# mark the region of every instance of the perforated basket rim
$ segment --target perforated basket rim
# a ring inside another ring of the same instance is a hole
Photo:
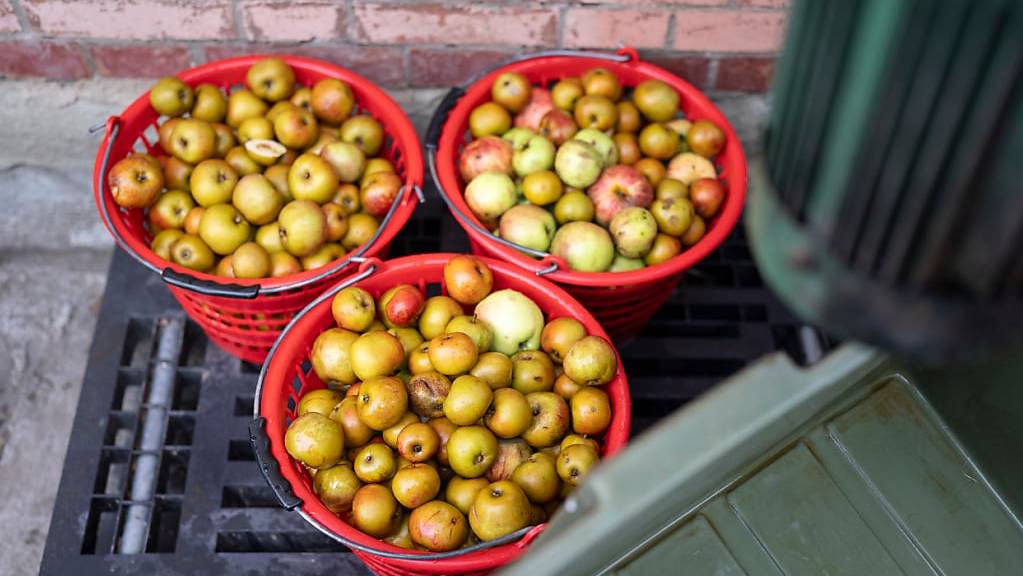
[[[393,98],[373,82],[352,70],[321,60],[293,55],[268,53],[247,55],[215,61],[181,71],[175,76],[194,87],[204,82],[221,83],[224,73],[236,74],[264,58],[281,58],[298,72],[316,76],[337,78],[350,85],[359,102],[370,99],[384,111],[377,118],[402,154],[406,165],[402,193],[396,198],[391,219],[381,229],[376,240],[362,247],[361,255],[373,256],[389,243],[409,219],[416,206],[424,177],[424,162],[419,138],[409,118]],[[282,277],[252,279],[226,278],[208,273],[194,271],[159,257],[146,243],[132,234],[123,221],[122,210],[114,202],[106,182],[106,176],[112,164],[106,156],[114,138],[130,138],[133,143],[141,134],[137,132],[128,135],[119,130],[126,122],[139,122],[144,115],[159,118],[150,106],[148,89],[117,116],[111,116],[106,122],[106,133],[97,150],[93,176],[93,195],[97,209],[102,217],[105,205],[111,221],[100,218],[119,246],[152,271],[159,273],[169,270],[215,286],[254,286],[263,292],[278,293],[299,288],[335,275],[352,265],[339,266],[343,259],[328,266]],[[178,288],[199,292],[185,285],[177,284]]]
[[[502,73],[512,71],[527,73],[538,68],[550,70],[604,67],[613,71],[629,69],[649,79],[658,79],[670,85],[680,93],[680,109],[691,108],[687,118],[693,120],[707,119],[718,125],[726,133],[726,145],[717,158],[727,167],[728,177],[725,202],[719,215],[708,224],[707,232],[701,240],[666,262],[636,270],[623,272],[581,272],[569,270],[560,260],[552,256],[537,260],[496,241],[491,234],[482,234],[456,216],[458,222],[470,237],[484,247],[493,255],[556,281],[578,286],[607,287],[652,283],[680,273],[696,264],[716,249],[731,232],[739,220],[746,195],[747,173],[745,154],[735,130],[721,111],[699,90],[686,81],[662,68],[640,60],[635,49],[623,48],[617,54],[629,56],[628,61],[602,60],[574,55],[554,55],[524,56],[511,63],[496,68],[472,83],[450,111],[444,123],[436,147],[436,183],[440,193],[460,211],[478,225],[483,226],[469,209],[463,197],[464,190],[459,186],[456,151],[465,131],[458,128],[467,126],[468,116],[475,104],[488,100],[493,81]],[[552,264],[559,264],[553,271]]]

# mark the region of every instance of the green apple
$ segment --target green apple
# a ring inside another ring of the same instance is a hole
[[[537,134],[527,128],[521,127],[516,127],[511,129],[502,135],[502,138],[512,144],[513,150],[519,150],[525,148],[526,144]]]
[[[610,224],[610,231],[618,252],[623,256],[630,258],[641,258],[649,251],[658,232],[658,224],[651,212],[641,207],[629,207],[620,211],[612,220]]]
[[[600,175],[603,165],[603,159],[599,152],[590,144],[581,140],[569,140],[558,149],[555,159],[555,171],[565,184],[581,190],[594,183]]]
[[[465,200],[474,214],[481,219],[487,221],[495,221],[506,211],[518,203],[518,195],[515,184],[508,175],[501,172],[484,172],[471,181],[465,189]]]
[[[542,311],[532,300],[520,292],[510,289],[505,289],[490,294],[477,305],[475,311],[477,319],[490,328],[493,335],[491,349],[510,356],[521,350],[539,350],[542,330],[544,326],[544,319]]]
[[[589,143],[600,155],[604,167],[611,166],[618,163],[618,151],[617,146],[612,138],[603,132],[593,128],[587,128],[576,133],[573,139]]]
[[[544,251],[548,249],[553,238],[557,227],[554,218],[551,213],[544,209],[531,204],[523,204],[512,207],[501,216],[499,227],[501,237],[517,244],[537,250]]]
[[[219,204],[208,207],[203,213],[199,226],[199,236],[214,252],[220,255],[228,255],[232,253],[249,239],[251,227],[238,210],[230,204]]]
[[[547,138],[538,135],[530,138],[521,149],[516,149],[513,155],[512,162],[513,168],[520,177],[524,177],[532,173],[550,169],[554,165],[555,147]]]
[[[615,247],[609,234],[604,228],[589,222],[569,222],[557,230],[551,245],[551,254],[560,257],[566,261],[572,270],[587,272],[602,272],[607,270],[612,264],[615,254]]]

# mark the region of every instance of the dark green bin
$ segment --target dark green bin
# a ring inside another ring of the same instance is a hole
[[[849,343],[810,369],[799,369],[782,354],[767,357],[707,393],[637,439],[629,448],[589,478],[524,558],[501,573],[514,576],[615,574],[752,575],[1023,575],[1023,531],[1018,512],[1023,501],[1023,390],[1009,374],[1023,374],[1020,360],[1001,361],[996,368],[912,374],[872,349]]]

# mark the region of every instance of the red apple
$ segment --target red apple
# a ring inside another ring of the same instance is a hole
[[[648,208],[652,202],[654,196],[651,184],[637,169],[627,165],[614,165],[604,170],[599,179],[587,189],[587,193],[594,204],[596,221],[604,226],[608,226],[616,214],[623,209],[632,206]]]
[[[724,190],[721,184],[718,180],[711,178],[702,178],[694,182],[690,185],[689,192],[690,199],[695,210],[698,215],[706,219],[712,218],[717,214],[724,199]]]
[[[556,145],[559,146],[574,136],[578,129],[572,116],[564,111],[555,108],[546,113],[541,120],[539,134],[547,138]]]
[[[376,218],[381,218],[387,213],[398,194],[401,187],[401,180],[398,175],[388,172],[377,172],[364,179],[360,190],[360,204],[365,211]]]
[[[514,126],[526,128],[538,133],[540,129],[540,123],[542,119],[550,110],[554,109],[554,105],[549,91],[541,88],[533,88],[531,94],[530,100],[526,107],[514,118]]]
[[[513,148],[511,143],[497,136],[490,135],[473,141],[466,146],[459,159],[459,166],[461,174],[465,182],[469,182],[478,175],[487,172],[495,171],[512,175],[512,164]]]
[[[391,327],[405,327],[414,324],[423,310],[425,299],[421,291],[415,287],[407,284],[401,284],[386,291],[380,299],[380,307],[385,324]]]

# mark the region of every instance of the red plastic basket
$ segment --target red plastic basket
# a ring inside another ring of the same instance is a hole
[[[370,258],[361,264],[359,272],[327,291],[298,315],[282,334],[263,367],[256,390],[254,417],[250,433],[261,470],[283,506],[297,511],[316,528],[352,549],[363,561],[379,574],[484,574],[514,560],[543,529],[544,525],[524,529],[499,540],[452,552],[440,554],[406,550],[373,538],[348,525],[327,509],[313,491],[310,479],[301,464],[291,459],[284,446],[285,432],[294,415],[298,400],[304,393],[324,386],[310,367],[309,356],[314,340],[322,331],[335,325],[331,312],[331,297],[345,287],[355,283],[377,297],[387,289],[401,283],[418,284],[422,290],[442,282],[444,265],[455,254],[432,254],[404,257],[385,262]],[[513,288],[533,299],[549,319],[566,316],[578,319],[590,334],[607,337],[599,322],[565,291],[513,265],[485,258],[493,273],[494,289]],[[616,376],[606,386],[612,405],[612,422],[602,441],[602,452],[606,458],[624,448],[629,435],[631,404],[626,377],[620,363]]]
[[[157,256],[150,248],[150,237],[145,227],[142,210],[120,208],[113,200],[107,186],[108,168],[133,151],[145,151],[155,155],[163,154],[156,129],[159,116],[150,106],[148,91],[117,116],[110,117],[106,123],[106,133],[96,155],[93,179],[94,198],[103,221],[119,246],[144,266],[159,274],[190,317],[202,327],[210,339],[226,350],[249,362],[261,363],[280,332],[292,317],[331,284],[354,270],[353,257],[385,255],[390,242],[407,221],[422,197],[423,161],[417,133],[407,116],[390,96],[361,75],[329,63],[302,57],[274,55],[285,60],[294,70],[298,82],[310,86],[324,77],[338,78],[349,84],[356,98],[357,110],[371,115],[381,123],[386,134],[382,155],[391,161],[404,183],[402,191],[383,220],[375,236],[345,258],[325,267],[279,278],[249,279],[229,279],[192,271]],[[244,86],[247,69],[265,56],[253,55],[214,62],[184,71],[177,76],[191,86],[211,82],[227,91]]]
[[[745,156],[740,141],[727,119],[707,97],[689,83],[659,67],[640,61],[635,49],[623,48],[614,54],[597,52],[555,51],[528,55],[488,72],[465,88],[455,87],[443,101],[432,119],[427,138],[428,156],[433,177],[445,201],[469,236],[473,252],[502,259],[556,282],[586,306],[614,338],[620,341],[638,334],[671,294],[682,278],[684,272],[718,247],[738,222],[745,198],[747,177]],[[459,155],[468,143],[468,117],[475,107],[490,100],[491,85],[499,74],[509,71],[522,72],[533,84],[548,87],[564,77],[578,76],[597,65],[606,68],[618,76],[623,86],[634,86],[647,79],[658,79],[672,86],[680,95],[680,108],[690,120],[709,119],[726,132],[726,145],[715,161],[719,176],[727,192],[722,210],[708,225],[704,238],[667,262],[634,271],[611,273],[587,273],[571,271],[561,259],[541,252],[532,257],[523,252],[530,251],[492,235],[471,212],[463,197],[465,185],[457,166]]]

